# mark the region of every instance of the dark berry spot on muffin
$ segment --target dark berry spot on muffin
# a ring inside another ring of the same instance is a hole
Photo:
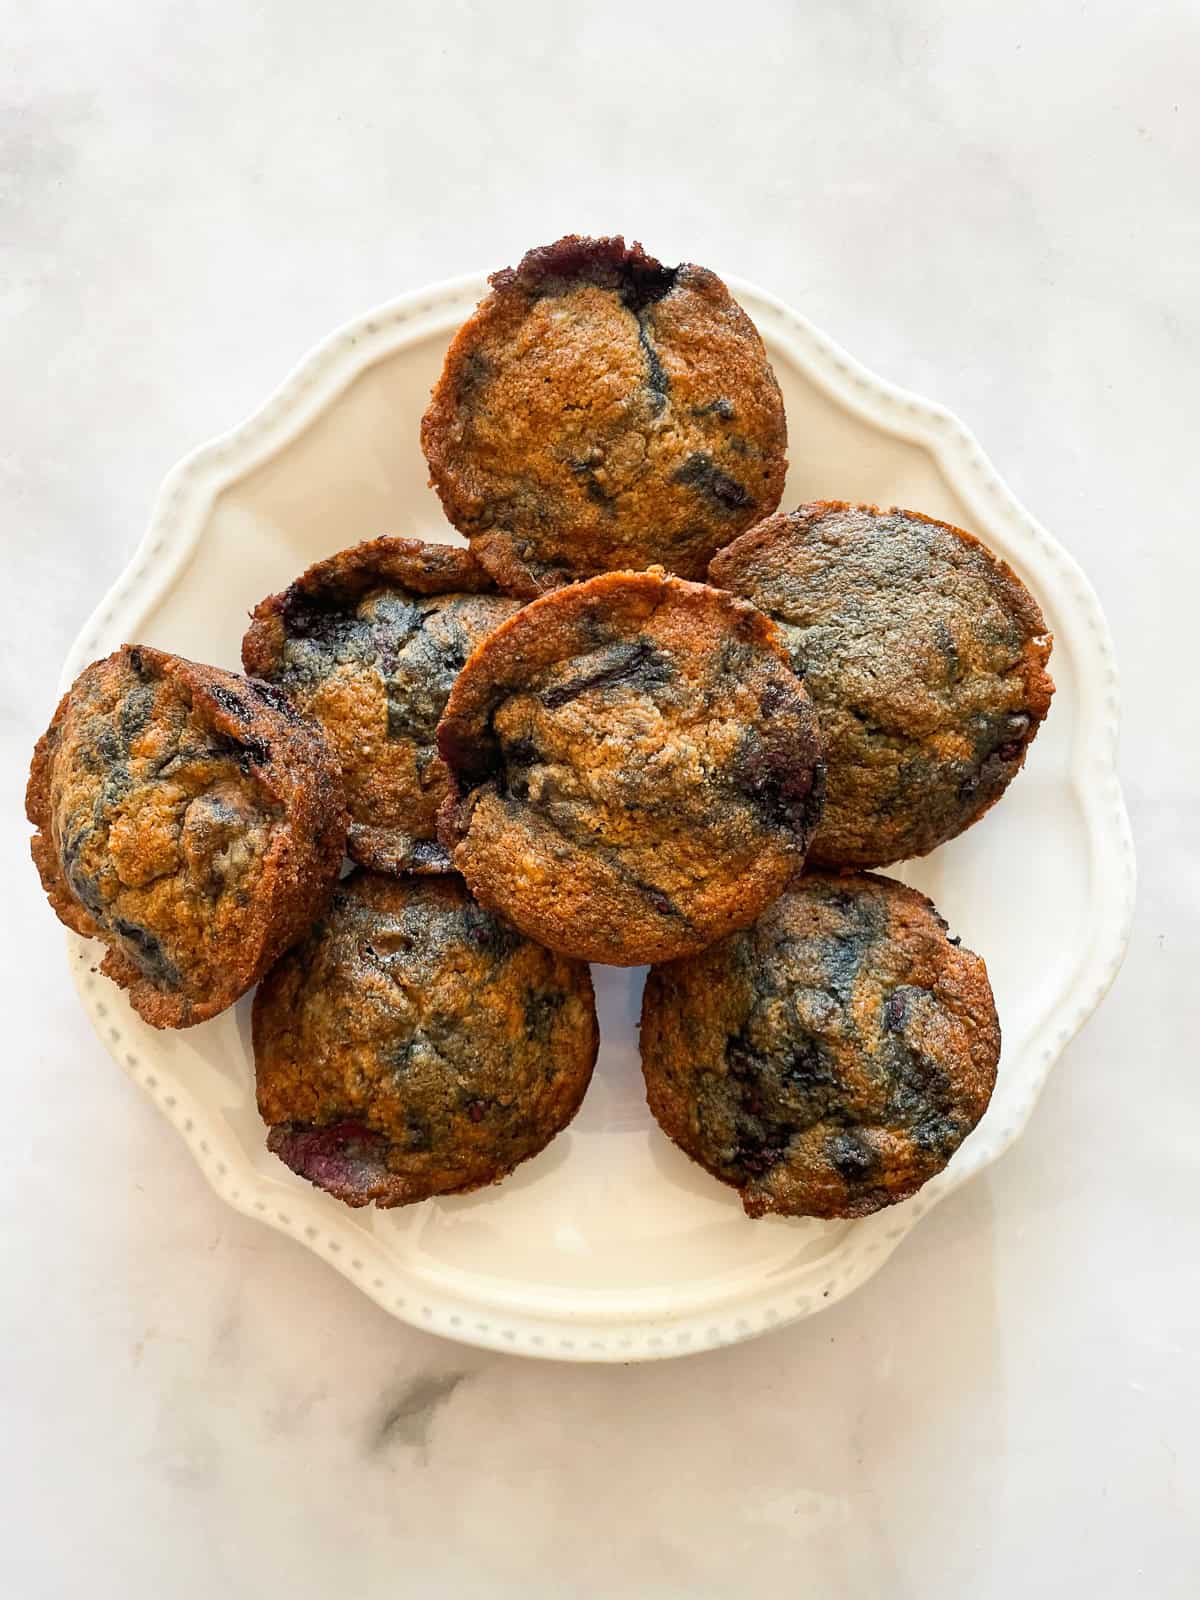
[[[290,722],[294,723],[299,720],[300,714],[288,695],[276,685],[262,680],[251,680],[251,685],[257,698]]]
[[[516,933],[473,901],[468,901],[462,907],[462,918],[464,936],[474,948],[492,951],[498,957],[516,948],[520,938]]]
[[[912,1130],[913,1142],[927,1155],[940,1162],[946,1162],[957,1148],[967,1131],[960,1119],[950,1115],[930,1117],[917,1123]]]
[[[946,665],[946,680],[948,684],[954,684],[960,681],[963,675],[963,669],[959,651],[951,630],[941,617],[934,622],[933,640]]]
[[[889,1119],[905,1125],[913,1125],[932,1109],[940,1113],[948,1102],[950,1086],[943,1070],[932,1057],[914,1048],[902,1038],[893,1033],[888,1036],[889,1048],[881,1059],[888,1085],[886,1114]]]
[[[636,245],[626,249],[622,238],[593,239],[567,235],[553,244],[528,250],[516,268],[507,268],[492,274],[489,280],[497,294],[516,288],[532,300],[565,294],[581,283],[616,291],[624,305],[635,314],[666,296],[676,284],[679,269],[665,267]]]
[[[249,735],[243,735],[238,737],[226,736],[221,742],[222,747],[236,757],[240,769],[243,775],[249,776],[253,766],[265,767],[271,762],[271,748],[266,740]]]
[[[720,397],[700,406],[693,407],[691,414],[696,417],[714,415],[725,421],[733,420],[735,416],[735,408],[733,402],[726,397]]]
[[[752,498],[741,483],[717,467],[711,455],[706,452],[693,452],[674,474],[675,481],[700,493],[716,506],[726,513],[744,509],[752,504]]]
[[[292,1170],[321,1188],[340,1194],[344,1198],[364,1192],[386,1172],[387,1138],[358,1121],[347,1119],[321,1128],[297,1123],[276,1125],[270,1129],[267,1147]]]
[[[656,912],[663,916],[685,921],[687,920],[676,904],[672,900],[663,890],[653,885],[637,883],[648,903]]]
[[[121,735],[127,747],[144,730],[150,719],[154,707],[155,693],[153,685],[145,684],[130,690],[122,706],[119,721]]]
[[[94,830],[92,822],[87,821],[72,827],[65,833],[62,841],[60,853],[64,869],[69,875],[76,869],[80,853]]]
[[[540,699],[547,709],[557,709],[586,692],[628,684],[648,694],[663,687],[673,678],[675,669],[670,659],[644,637],[630,642],[621,642],[602,652],[601,660],[589,671],[544,691]]]
[[[740,1143],[733,1156],[733,1166],[749,1177],[758,1178],[766,1175],[781,1160],[787,1145],[767,1139],[752,1137]]]
[[[805,834],[810,825],[813,790],[819,775],[819,765],[809,769],[797,767],[790,753],[774,744],[764,744],[757,730],[748,729],[741,739],[734,759],[733,772],[738,788],[753,799],[757,808],[774,824]],[[819,815],[819,794],[814,806]]]
[[[851,1186],[864,1182],[873,1172],[877,1164],[877,1156],[864,1139],[850,1132],[839,1132],[829,1136],[826,1142],[826,1149],[829,1161],[846,1183]]]
[[[915,1004],[931,998],[929,989],[921,989],[915,984],[899,984],[883,1003],[883,1026],[891,1034],[897,1034],[903,1030],[910,1018],[910,1013]]]
[[[245,701],[240,695],[222,685],[214,685],[211,690],[212,698],[227,714],[240,720],[246,720],[250,714]]]
[[[122,761],[128,754],[127,741],[123,742],[117,730],[105,724],[95,742],[95,750],[99,766],[111,765]]]
[[[178,969],[168,957],[157,935],[148,929],[118,916],[112,920],[113,930],[123,941],[128,954],[141,971],[158,983],[171,987],[177,987],[180,981]]]
[[[631,255],[622,267],[623,282],[621,296],[624,304],[637,316],[651,305],[663,299],[675,287],[679,269],[665,267],[656,261]]]
[[[885,1005],[885,1027],[894,1030],[901,1026],[905,1018],[907,1003],[906,994],[902,989],[894,991],[888,998]]]
[[[97,819],[107,817],[132,791],[135,785],[129,767],[123,762],[110,769],[104,774],[96,804]]]
[[[503,750],[505,761],[509,768],[525,768],[542,761],[542,755],[536,743],[527,736],[522,736],[504,743]]]
[[[646,361],[647,369],[647,386],[652,396],[652,407],[656,413],[664,408],[670,389],[670,381],[651,340],[644,315],[637,315],[639,344]]]
[[[728,1072],[733,1078],[741,1080],[749,1078],[761,1071],[764,1063],[750,1045],[743,1031],[728,1038],[725,1047],[725,1058]]]
[[[792,1053],[783,1068],[781,1078],[785,1087],[797,1090],[807,1097],[823,1094],[837,1085],[837,1075],[833,1064],[815,1038],[794,1032],[789,1040]]]
[[[564,1001],[563,992],[556,990],[531,990],[526,993],[523,1005],[524,1022],[528,1036],[537,1043],[549,1043],[551,1033]]]
[[[875,931],[861,924],[821,942],[821,952],[824,969],[830,986],[843,1004],[848,1003],[856,980],[868,958],[875,939]]]
[[[349,620],[315,598],[298,584],[292,584],[284,593],[281,617],[287,641],[285,648],[285,666],[294,671],[306,657],[295,650],[295,641],[306,641],[331,653],[348,642],[352,629]],[[326,672],[331,663],[323,660],[320,665]]]
[[[497,771],[501,757],[500,747],[494,736],[476,737],[451,722],[443,720],[437,727],[437,743],[442,760],[460,776],[464,788],[483,783]]]
[[[88,912],[99,921],[104,922],[107,904],[106,898],[96,879],[76,866],[68,874],[68,879],[72,892]]]
[[[771,679],[764,685],[759,698],[759,707],[764,717],[769,717],[783,705],[787,703],[788,693],[786,686],[777,679]]]
[[[603,452],[598,450],[591,453],[588,457],[572,459],[568,464],[571,471],[582,480],[589,499],[598,504],[610,504],[615,497],[599,480],[597,471],[604,461]]]

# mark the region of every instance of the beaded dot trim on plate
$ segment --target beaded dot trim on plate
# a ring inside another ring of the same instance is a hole
[[[295,1195],[263,1180],[227,1130],[195,1099],[184,1080],[144,1061],[119,1024],[128,1006],[93,975],[94,947],[71,934],[72,969],[84,1003],[108,1051],[178,1131],[213,1189],[234,1208],[291,1236],[321,1256],[391,1314],[414,1325],[484,1348],[576,1361],[656,1359],[728,1345],[819,1311],[853,1291],[880,1267],[913,1225],[951,1190],[998,1157],[1022,1132],[1054,1062],[1110,986],[1123,960],[1132,922],[1136,874],[1133,846],[1116,767],[1119,707],[1117,670],[1110,635],[1095,593],[1075,561],[1017,502],[966,428],[951,414],[872,375],[789,307],[731,277],[730,286],[764,332],[839,403],[880,428],[927,447],[947,479],[969,501],[987,508],[978,519],[986,526],[1004,525],[1008,547],[1024,550],[1048,566],[1083,630],[1075,647],[1085,654],[1090,697],[1075,777],[1089,837],[1096,890],[1092,946],[1050,1024],[1022,1059],[1025,1092],[1002,1126],[983,1123],[949,1168],[902,1209],[853,1225],[831,1259],[831,1273],[818,1287],[798,1293],[784,1286],[723,1317],[707,1313],[612,1327],[570,1326],[528,1316],[481,1317],[479,1307],[443,1291],[436,1296],[394,1261],[365,1226],[332,1210],[326,1196]],[[437,326],[451,330],[485,291],[481,275],[399,299],[338,331],[310,354],[259,411],[239,428],[192,453],[167,476],[146,534],[129,565],[86,623],[63,668],[64,689],[86,663],[137,633],[137,623],[178,575],[202,535],[206,515],[216,493],[292,439],[369,365]]]

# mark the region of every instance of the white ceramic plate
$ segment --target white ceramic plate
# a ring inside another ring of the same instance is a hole
[[[782,303],[731,278],[731,287],[760,327],[785,395],[791,444],[785,506],[824,496],[914,507],[975,531],[1010,562],[1039,598],[1055,635],[1056,702],[1023,772],[1000,805],[968,834],[897,874],[929,894],[966,943],[986,957],[1004,1030],[1003,1058],[991,1109],[943,1174],[908,1202],[856,1223],[744,1218],[737,1196],[688,1162],[653,1126],[643,1100],[635,1033],[643,971],[594,968],[604,1042],[589,1096],[571,1128],[498,1188],[389,1212],[349,1211],[295,1177],[267,1152],[254,1101],[248,999],[218,1019],[182,1033],[158,1033],[140,1022],[116,987],[93,973],[97,948],[72,937],[71,958],[83,1000],[106,1047],[177,1128],[214,1189],[233,1207],[299,1239],[400,1319],[470,1343],[561,1359],[625,1361],[674,1355],[732,1342],[821,1309],[862,1284],[935,1201],[1000,1155],[1023,1128],[1053,1062],[1115,977],[1127,940],[1134,898],[1134,855],[1116,772],[1117,680],[1110,638],[1097,599],[1077,565],[1019,506],[965,429],[948,412],[875,379]],[[336,333],[309,357],[250,421],[188,457],[166,479],[149,529],[129,567],[85,627],[64,668],[64,687],[83,665],[128,639],[236,669],[247,610],[317,558],[382,532],[456,541],[426,480],[417,427],[449,338],[486,287],[476,276],[402,298]]]

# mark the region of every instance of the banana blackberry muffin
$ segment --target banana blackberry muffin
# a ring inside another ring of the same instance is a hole
[[[421,426],[422,445],[445,512],[505,590],[527,596],[600,571],[662,566],[690,578],[702,578],[713,551],[778,506],[786,468],[786,424],[781,395],[756,328],[714,273],[689,263],[669,269],[620,237],[592,239],[572,235],[527,253],[517,267],[492,274],[490,293],[456,335]]]
[[[496,594],[490,577],[466,549],[387,536],[357,545],[309,568],[286,590],[260,603],[243,642],[243,664],[249,673],[278,685],[302,712],[318,721],[341,764],[351,819],[347,850],[358,861],[380,871],[438,871],[448,869],[448,857],[436,837],[436,814],[447,793],[447,776],[434,742],[436,726],[455,676],[469,654],[490,630],[517,610],[521,602]]]
[[[185,1027],[211,1018],[248,990],[321,911],[341,864],[347,823],[338,770],[317,726],[303,718],[274,687],[144,647],[127,646],[86,668],[60,703],[35,752],[27,794],[27,813],[36,830],[31,849],[52,907],[66,926],[109,945],[101,970],[126,989],[135,1011],[156,1028]]]
[[[823,773],[815,715],[802,685],[791,671],[774,625],[752,607],[714,589],[665,576],[660,569],[640,574],[606,574],[542,597],[510,618],[471,656],[452,690],[437,736],[453,789],[439,817],[440,835],[477,898],[543,944],[584,960],[630,965],[684,955],[753,920],[798,870],[820,813]]]
[[[253,1034],[259,1110],[270,1129],[267,1146],[296,1173],[349,1205],[395,1206],[492,1183],[544,1148],[570,1121],[583,1099],[598,1052],[598,1028],[588,967],[553,954],[505,926],[473,901],[457,877],[385,877],[359,871],[338,885],[328,916],[267,976],[254,997]]]
[[[947,937],[946,925],[923,895],[876,875],[833,876],[807,873],[750,928],[687,960],[654,967],[646,983],[641,1022],[642,1059],[650,1110],[669,1137],[715,1177],[737,1189],[747,1214],[857,1218],[911,1196],[943,1167],[986,1110],[994,1087],[1001,1034],[983,961]]]
[[[925,854],[979,820],[1017,774],[1050,704],[1054,684],[1045,669],[1053,643],[1038,605],[1011,569],[968,532],[914,512],[828,501],[772,516],[718,554],[710,566],[711,581],[752,601],[780,624],[793,662],[818,707],[828,763],[828,800],[808,861],[817,867],[870,868]]]

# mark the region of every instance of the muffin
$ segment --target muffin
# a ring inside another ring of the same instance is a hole
[[[439,818],[440,835],[477,899],[543,944],[580,959],[627,966],[689,954],[755,918],[798,870],[820,813],[823,775],[816,719],[806,692],[791,670],[774,626],[755,608],[708,587],[665,576],[659,571],[605,575],[546,595],[511,617],[474,652],[452,689],[437,736],[453,787]]]
[[[465,548],[387,537],[357,545],[309,568],[288,589],[263,601],[255,610],[241,652],[248,673],[278,685],[301,712],[318,720],[341,766],[350,813],[349,854],[375,871],[446,871],[449,860],[436,838],[436,814],[447,793],[447,776],[436,750],[435,729],[453,681],[468,655],[490,630],[518,609],[520,602],[497,594],[487,573]]]
[[[810,866],[855,868],[878,866],[925,854],[979,820],[1017,774],[1050,704],[1054,684],[1045,669],[1053,642],[1037,603],[1010,568],[967,532],[914,512],[821,501],[770,517],[717,555],[710,567],[710,581],[750,600],[780,623],[794,666],[817,704],[829,767],[825,812],[810,853]]]
[[[493,1183],[544,1148],[572,1119],[586,1091],[599,1046],[591,978],[585,965],[555,955],[508,928],[475,903],[456,877],[387,877],[359,871],[338,885],[328,916],[275,967],[257,991],[252,1014],[258,1107],[269,1128],[268,1147],[291,1169],[350,1206],[395,1206]]]
[[[778,507],[786,468],[786,424],[780,391],[756,329],[715,273],[689,263],[670,269],[622,239],[571,237],[525,254],[518,267],[491,275],[491,292],[454,338],[421,428],[422,445],[445,513],[505,590],[527,596],[602,571],[662,566],[687,577],[700,579],[714,550]]]
[[[60,703],[35,752],[27,794],[27,813],[36,830],[31,849],[52,907],[67,926],[109,946],[101,970],[127,990],[133,1008],[154,1027],[186,1027],[216,1015],[248,990],[321,911],[342,861],[347,822],[338,769],[316,725],[305,720],[274,687],[145,647],[127,646],[85,669]]]
[[[665,1134],[715,1177],[738,1190],[747,1214],[854,1218],[906,1199],[942,1170],[987,1108],[1000,1055],[1000,1030],[984,963],[946,935],[946,924],[921,894],[873,874],[806,874],[751,927],[689,959],[653,967],[642,1001],[642,1066],[650,1108]]]
[[[653,968],[646,983],[641,1020],[642,1061],[650,1109],[668,1137],[715,1177],[737,1189],[747,1214],[858,1218],[912,1195],[944,1166],[987,1109],[999,1059],[1000,1032],[984,962],[951,939],[929,900],[882,876],[806,874],[754,924],[696,957]]]

